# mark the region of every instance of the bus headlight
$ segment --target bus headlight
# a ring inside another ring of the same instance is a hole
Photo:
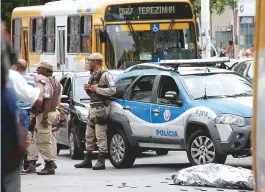
[[[215,119],[215,123],[218,124],[224,124],[235,125],[239,127],[247,126],[245,125],[247,124],[245,119],[246,118],[244,118],[240,116],[229,114],[222,114],[218,116]]]

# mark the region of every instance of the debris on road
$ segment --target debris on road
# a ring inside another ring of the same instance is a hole
[[[209,187],[242,189],[249,190],[253,190],[254,186],[254,176],[249,169],[242,168],[238,168],[226,165],[218,164],[207,164],[205,165],[200,165],[187,168],[180,170],[176,174],[172,175],[173,182],[178,185],[195,186],[202,186]]]

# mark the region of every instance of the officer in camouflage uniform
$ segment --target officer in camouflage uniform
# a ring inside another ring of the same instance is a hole
[[[56,110],[58,99],[60,92],[60,88],[57,81],[52,77],[53,67],[48,61],[43,61],[38,64],[37,72],[47,77],[49,79],[44,86],[44,95],[43,104],[40,106],[36,106],[33,110],[33,112],[36,116],[36,126],[35,126],[37,142],[37,146],[38,150],[43,158],[45,162],[45,167],[39,172],[36,173],[39,175],[50,175],[55,174],[55,168],[56,166],[54,162],[55,160],[53,152],[52,137],[53,137],[52,132],[52,128],[55,123],[58,116],[58,112]]]
[[[111,74],[107,71],[102,68],[102,62],[103,56],[99,53],[94,53],[89,56],[90,63],[89,65],[91,73],[91,76],[87,84],[84,85],[84,88],[90,97],[90,107],[88,120],[86,132],[86,148],[87,152],[84,159],[81,163],[75,165],[76,168],[92,168],[92,153],[95,149],[95,136],[97,140],[97,146],[99,150],[99,154],[97,163],[93,167],[94,170],[98,170],[105,169],[105,158],[107,151],[107,119],[109,114],[110,108],[110,97],[116,93],[115,83]]]

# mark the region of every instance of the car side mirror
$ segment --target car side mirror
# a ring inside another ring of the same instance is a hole
[[[178,95],[175,91],[169,91],[165,93],[165,99],[169,100],[174,101],[177,99]]]
[[[62,95],[61,98],[61,103],[69,103],[69,99],[67,95]]]

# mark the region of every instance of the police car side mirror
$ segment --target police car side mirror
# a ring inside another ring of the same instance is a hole
[[[61,98],[61,103],[68,103],[69,101],[69,99],[67,95],[62,95]]]
[[[169,91],[165,93],[165,99],[173,101],[174,100],[175,101],[177,99],[178,95],[175,91]]]

